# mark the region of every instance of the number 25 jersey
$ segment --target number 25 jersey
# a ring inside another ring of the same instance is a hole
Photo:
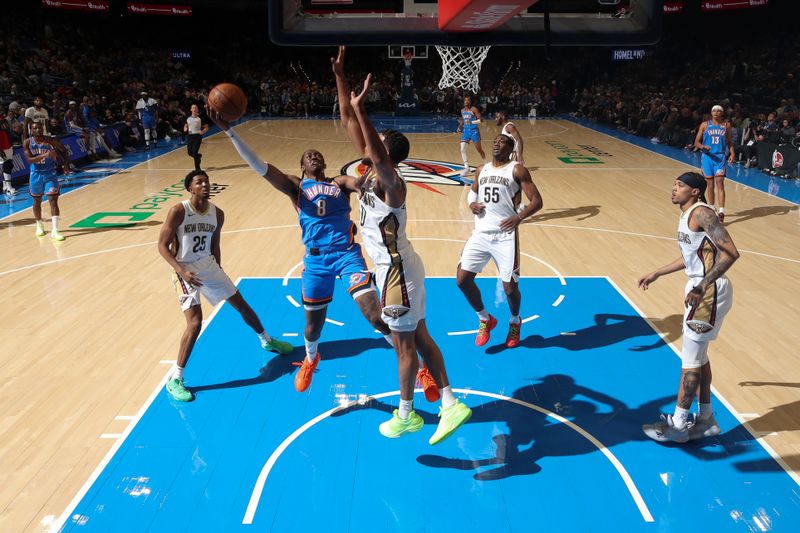
[[[202,213],[194,209],[189,200],[183,200],[182,204],[184,208],[184,217],[176,232],[177,249],[176,260],[181,263],[187,263],[194,262],[209,256],[211,252],[211,241],[218,224],[216,206],[209,202],[207,211]]]

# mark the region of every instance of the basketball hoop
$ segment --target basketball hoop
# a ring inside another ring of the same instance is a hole
[[[442,60],[443,73],[439,83],[439,88],[444,89],[450,87],[456,87],[466,89],[474,93],[479,90],[479,82],[478,78],[482,63],[486,59],[490,46],[468,47],[437,46],[435,46]]]

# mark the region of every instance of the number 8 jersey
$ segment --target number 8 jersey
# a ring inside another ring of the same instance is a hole
[[[192,263],[211,255],[211,241],[218,224],[216,206],[209,201],[207,212],[203,213],[194,210],[189,199],[182,202],[184,210],[184,217],[176,232],[177,249],[176,254],[176,260],[181,263]]]
[[[517,214],[516,210],[520,202],[520,186],[513,176],[514,167],[519,163],[515,161],[510,161],[503,166],[495,166],[491,163],[485,163],[478,177],[478,202],[485,205],[485,212],[480,215],[475,215],[475,232],[501,232],[500,225],[503,220]]]
[[[304,177],[301,182],[297,205],[303,243],[308,248],[331,249],[344,249],[353,244],[356,229],[350,218],[351,209],[348,196],[331,178],[324,181],[318,181]]]

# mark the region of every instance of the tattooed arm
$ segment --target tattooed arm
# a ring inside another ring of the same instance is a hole
[[[689,221],[690,228],[694,231],[704,230],[720,251],[719,259],[697,286],[692,289],[687,296],[685,303],[688,306],[693,306],[698,304],[702,298],[707,287],[712,284],[728,270],[739,257],[739,253],[728,232],[720,222],[716,215],[711,208],[701,207],[694,210]]]

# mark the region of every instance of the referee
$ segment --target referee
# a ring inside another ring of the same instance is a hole
[[[202,135],[208,131],[208,125],[202,121],[199,112],[199,106],[194,103],[191,107],[191,116],[186,119],[186,123],[184,127],[184,132],[188,133],[187,140],[187,149],[188,155],[194,159],[195,170],[201,170],[200,163],[202,156],[199,151],[202,140]]]

